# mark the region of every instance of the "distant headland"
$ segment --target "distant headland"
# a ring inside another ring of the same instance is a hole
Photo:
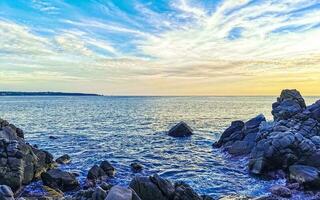
[[[5,91],[0,91],[0,96],[104,96],[102,95],[97,94],[83,93],[78,93],[60,92],[23,92]]]

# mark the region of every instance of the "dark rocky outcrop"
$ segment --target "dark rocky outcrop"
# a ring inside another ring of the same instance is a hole
[[[222,146],[231,154],[236,155],[240,155],[249,154],[254,146],[256,142],[256,138],[259,131],[259,127],[261,123],[266,121],[265,116],[261,114],[246,122],[240,121],[236,121],[232,122],[230,127],[225,130],[222,134],[219,140],[219,141],[214,144],[215,147],[222,147]]]
[[[59,169],[52,169],[48,171],[43,173],[42,173],[41,177],[44,185],[48,186],[55,189],[58,189],[64,192],[67,191],[73,190],[79,187],[80,184],[79,183],[75,176],[71,173],[63,171]]]
[[[272,113],[274,117],[274,121],[267,123],[262,115],[252,119],[245,123],[241,121],[236,121],[232,122],[231,126],[223,132],[219,141],[214,144],[215,147],[224,147],[230,154],[239,155],[248,154],[249,158],[248,168],[251,173],[259,175],[267,175],[276,170],[282,170],[288,173],[291,179],[297,181],[307,187],[316,186],[319,190],[318,179],[318,172],[320,165],[320,100],[310,106],[306,106],[305,102],[300,93],[296,90],[283,90],[277,100],[272,106]]]
[[[106,176],[110,177],[114,176],[116,171],[114,167],[107,161],[102,161],[100,165],[101,166],[95,165],[89,170],[89,171],[87,175],[87,179],[92,180],[96,180],[102,178]]]
[[[7,121],[0,119],[0,184],[8,185],[15,191],[19,189],[23,185],[25,185],[29,183],[33,180],[40,178],[40,174],[53,166],[53,156],[49,152],[42,150],[36,148],[25,142],[24,137],[23,131],[15,126],[8,123]]]
[[[152,176],[148,177],[137,176],[131,181],[130,186],[137,194],[142,200],[151,200],[155,199],[160,200],[203,200],[207,196],[202,197],[197,194],[190,186],[182,182],[178,182],[174,184],[167,180],[162,178],[156,174]]]
[[[184,122],[180,122],[174,126],[168,131],[168,135],[174,137],[182,137],[191,136],[193,134],[193,130]]]

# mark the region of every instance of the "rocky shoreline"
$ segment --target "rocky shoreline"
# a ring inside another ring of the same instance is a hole
[[[272,106],[272,113],[275,121],[267,121],[262,114],[246,122],[240,121],[234,121],[222,134],[220,139],[213,144],[214,148],[220,148],[235,156],[245,156],[249,158],[248,171],[252,175],[270,179],[286,178],[287,185],[275,185],[270,189],[271,195],[257,198],[234,196],[226,196],[221,199],[284,199],[293,198],[297,192],[307,193],[311,199],[320,199],[320,193],[316,192],[320,189],[320,178],[319,174],[320,162],[320,100],[308,107],[298,90],[283,90],[280,96]],[[115,175],[116,170],[107,160],[95,165],[88,171],[85,184],[80,184],[77,178],[78,174],[61,170],[58,166],[68,164],[71,159],[68,155],[64,155],[54,160],[53,155],[30,144],[24,138],[24,132],[5,120],[0,119],[0,200],[5,199],[66,199],[75,200],[79,199],[108,200],[209,200],[214,198],[198,194],[188,185],[182,182],[173,183],[155,174],[147,177],[138,175],[133,178],[128,186],[112,185],[108,184],[108,180]],[[187,137],[193,134],[192,130],[185,122],[180,122],[168,131],[168,135],[174,137]],[[42,188],[46,191],[45,195],[39,196],[25,195],[21,192],[25,186],[37,180],[42,180]],[[131,168],[133,172],[137,173],[144,169],[139,163],[132,163]]]

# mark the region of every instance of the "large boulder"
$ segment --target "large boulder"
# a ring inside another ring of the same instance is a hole
[[[168,131],[168,135],[174,137],[182,137],[191,136],[193,134],[193,130],[184,122],[180,122],[174,126]]]
[[[104,171],[107,176],[111,177],[115,175],[116,171],[114,167],[107,161],[102,161],[100,164],[100,168]]]
[[[41,177],[44,185],[48,186],[52,188],[61,190],[62,191],[70,191],[75,189],[79,187],[80,184],[79,183],[74,174],[60,170],[61,169],[52,169],[48,171],[43,173],[42,173]]]
[[[156,174],[152,176],[148,177],[137,176],[131,181],[130,186],[137,194],[142,200],[155,200],[153,199],[161,200],[196,200],[211,199],[206,196],[202,197],[197,194],[189,185],[183,182],[178,182],[173,185],[170,181],[162,178]]]
[[[319,188],[320,186],[320,180],[319,171],[317,168],[309,166],[303,165],[293,165],[289,167],[290,179],[296,181],[302,185],[307,188]]]
[[[230,124],[232,125],[226,129],[222,134],[219,140],[213,145],[217,147],[221,147],[223,146],[230,154],[235,155],[240,155],[249,154],[253,148],[256,142],[256,138],[259,131],[259,128],[262,123],[266,121],[266,120],[263,114],[261,114],[245,122],[241,121],[234,121]]]
[[[49,152],[42,150],[36,148],[25,142],[23,132],[21,129],[17,128],[13,125],[9,124],[7,121],[0,119],[0,184],[8,185],[15,191],[19,189],[23,185],[30,183],[31,181],[39,178],[41,173],[52,167],[54,163],[53,160],[53,156]]]
[[[287,89],[282,91],[280,96],[277,100],[272,106],[273,110],[272,111],[275,120],[285,120],[290,118],[297,114],[302,112],[306,107],[306,104],[299,91],[295,90],[289,90]]]
[[[173,198],[174,192],[175,189],[173,184],[167,180],[163,179],[159,176],[156,174],[154,175],[149,177],[135,176],[131,182],[130,181],[130,186],[138,195],[142,200],[155,200],[153,199],[162,200],[168,200]]]
[[[107,196],[105,200],[141,200],[139,196],[130,188],[128,188],[120,186],[113,186],[110,191],[109,191]]]
[[[10,187],[6,185],[0,185],[0,200],[14,200],[14,195]]]

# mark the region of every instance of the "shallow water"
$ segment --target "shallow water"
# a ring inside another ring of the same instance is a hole
[[[275,181],[264,181],[248,176],[245,158],[231,157],[218,150],[212,148],[212,144],[232,121],[238,119],[247,120],[262,112],[271,121],[271,104],[275,101],[276,97],[0,97],[0,117],[6,119],[24,130],[27,141],[49,151],[56,157],[68,153],[72,158],[72,163],[61,167],[67,170],[78,170],[81,174],[80,180],[83,181],[89,168],[93,165],[103,160],[108,160],[117,168],[117,176],[109,180],[110,183],[127,185],[134,175],[130,170],[130,163],[137,161],[145,165],[144,175],[158,173],[163,177],[174,181],[181,180],[188,183],[199,192],[216,198],[227,194],[264,195]],[[168,137],[165,132],[173,125],[183,119],[193,128],[195,133],[192,137],[179,139]],[[306,97],[307,104],[315,102],[319,97]],[[60,137],[55,140],[48,140],[49,135]],[[278,180],[277,183],[283,183],[283,180]]]

